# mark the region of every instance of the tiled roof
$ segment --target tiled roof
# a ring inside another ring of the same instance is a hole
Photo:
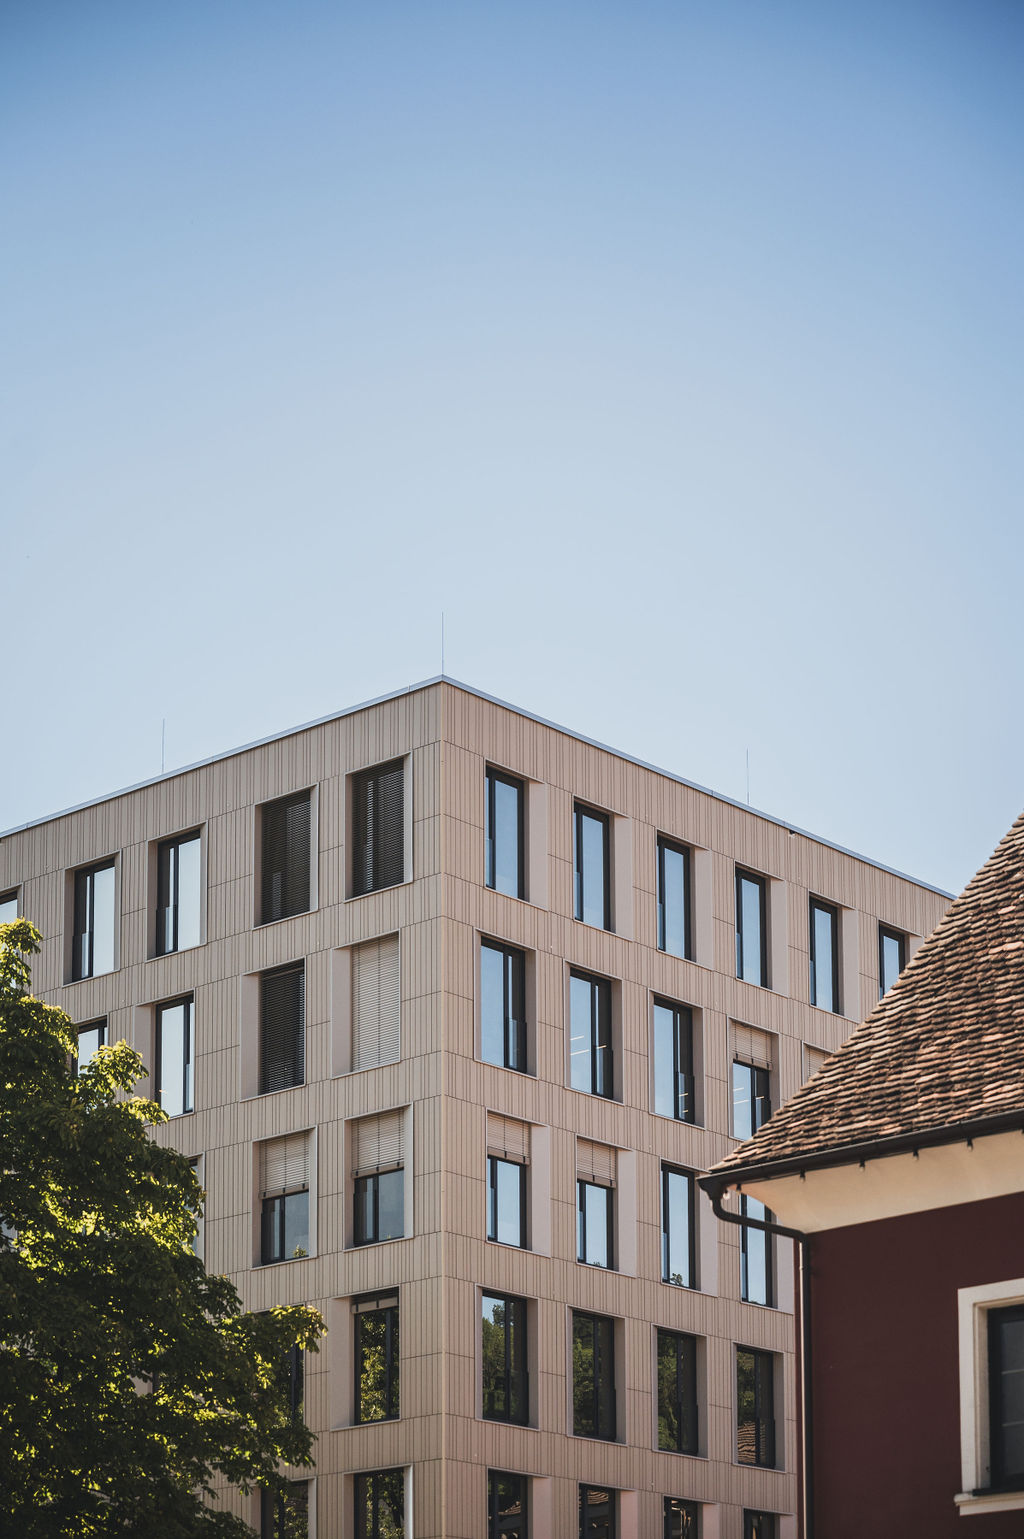
[[[819,1071],[748,1141],[737,1147],[709,1173],[715,1177],[809,1157],[813,1163],[843,1164],[843,1150],[858,1159],[864,1144],[922,1135],[922,1141],[934,1141],[936,1133],[1018,1115],[1024,1124],[1024,813],[953,905],[875,1010]]]

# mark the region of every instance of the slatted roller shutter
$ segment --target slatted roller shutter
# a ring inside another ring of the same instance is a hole
[[[487,1153],[502,1159],[525,1165],[529,1163],[530,1127],[528,1123],[495,1113],[487,1113]]]
[[[386,764],[356,775],[353,784],[353,844],[352,867],[353,891],[357,895],[397,884],[404,880],[405,834],[404,760],[397,759]]]
[[[773,1057],[773,1038],[770,1034],[753,1027],[732,1023],[733,1058],[759,1067],[771,1069]]]
[[[803,1051],[804,1057],[804,1080],[810,1079],[821,1067],[830,1055],[825,1051],[805,1043]]]
[[[262,835],[261,848],[261,920],[265,923],[307,911],[310,905],[311,793],[305,791],[265,804],[261,810]]]
[[[260,1063],[259,1090],[263,1094],[301,1084],[304,1080],[305,1025],[304,1020],[304,965],[299,965],[262,974],[260,981]]]
[[[353,1173],[355,1177],[386,1169],[404,1166],[404,1111],[396,1110],[359,1119],[353,1128]]]
[[[577,1139],[577,1179],[607,1186],[614,1186],[616,1178],[616,1151],[614,1147],[584,1139]]]
[[[395,935],[355,947],[352,956],[352,1069],[357,1070],[398,1061],[400,1054],[400,1007],[399,938]]]
[[[307,1131],[265,1141],[259,1147],[261,1197],[309,1189],[310,1137]]]

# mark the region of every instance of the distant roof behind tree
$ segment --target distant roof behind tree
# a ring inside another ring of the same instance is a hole
[[[861,1158],[866,1145],[950,1141],[1024,1121],[1024,817],[1023,813],[866,1021],[822,1067],[752,1138],[736,1148],[708,1174],[707,1184],[730,1185],[756,1170],[763,1178],[806,1159],[810,1165],[835,1165]]]

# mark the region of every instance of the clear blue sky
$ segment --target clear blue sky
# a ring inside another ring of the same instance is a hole
[[[752,804],[947,888],[959,889],[1021,808],[1022,794],[1024,231],[1024,8],[1014,0],[578,0],[347,0],[7,1],[0,18],[3,622],[7,678],[0,774],[0,828],[158,773],[162,717],[171,768],[438,672],[440,612],[446,610],[449,673],[742,800],[748,748]]]

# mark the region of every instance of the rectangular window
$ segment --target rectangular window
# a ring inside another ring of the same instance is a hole
[[[400,1371],[399,1299],[396,1292],[358,1297],[353,1301],[355,1380],[355,1423],[362,1424],[398,1418],[400,1414],[399,1403]]]
[[[259,1093],[264,1094],[304,1084],[305,1029],[304,1008],[304,964],[298,963],[264,973],[260,977],[260,1038]]]
[[[665,1497],[664,1502],[664,1518],[663,1539],[699,1539],[699,1510],[698,1503],[679,1498]]]
[[[608,1317],[573,1311],[572,1320],[573,1387],[573,1430],[575,1435],[610,1440],[616,1439],[616,1400],[614,1346],[614,1321]]]
[[[308,1532],[308,1481],[288,1482],[283,1491],[274,1492],[264,1489],[261,1493],[261,1539],[305,1539]]]
[[[78,1048],[74,1071],[77,1075],[89,1063],[99,1047],[107,1043],[107,1023],[105,1019],[82,1027],[78,1031]]]
[[[405,1539],[405,1480],[402,1468],[364,1473],[356,1476],[354,1483],[355,1503],[355,1539]]]
[[[906,964],[906,937],[903,933],[879,924],[878,938],[879,950],[879,998],[883,997],[893,985]]]
[[[398,884],[405,880],[405,766],[402,758],[352,776],[352,895],[357,896]]]
[[[110,860],[99,865],[77,871],[74,877],[74,919],[72,965],[72,980],[76,981],[110,972],[114,969],[115,914],[114,910],[115,872],[114,861]]]
[[[529,1406],[527,1359],[527,1307],[525,1299],[485,1292],[482,1296],[482,1413],[484,1418],[524,1425],[528,1424]]]
[[[196,946],[200,943],[201,879],[201,840],[199,832],[161,841],[157,848],[157,872],[156,955],[166,955]]]
[[[740,1233],[741,1297],[744,1301],[770,1307],[773,1303],[773,1246],[771,1233],[744,1223]],[[752,1197],[740,1195],[740,1212],[743,1217],[772,1222],[772,1216],[762,1203]]]
[[[529,1158],[529,1124],[491,1112],[487,1119],[488,1206],[487,1239],[522,1248],[527,1248],[527,1170]]]
[[[610,821],[608,816],[577,804],[574,809],[575,878],[575,918],[584,922],[605,929],[611,930],[610,862],[609,848]]]
[[[745,1062],[734,1061],[732,1068],[732,1100],[733,1136],[744,1140],[752,1137],[771,1116],[770,1071],[768,1067]]]
[[[0,895],[0,924],[12,923],[18,916],[18,903],[17,892],[11,892]]]
[[[304,1402],[304,1353],[299,1345],[295,1344],[285,1352],[281,1365],[281,1379],[287,1390],[287,1403],[290,1416],[294,1419],[302,1417]]]
[[[617,1511],[617,1492],[607,1488],[597,1488],[581,1485],[579,1489],[579,1539],[617,1539],[618,1532]]]
[[[521,950],[486,939],[481,941],[481,1055],[485,1062],[527,1073],[527,1054],[525,1008],[525,956]]]
[[[840,1009],[839,964],[839,914],[836,908],[812,897],[809,906],[810,990],[811,1003],[819,1008],[837,1013]]]
[[[772,1353],[737,1347],[736,1360],[737,1386],[737,1459],[741,1464],[775,1467],[774,1360]]]
[[[654,1109],[659,1114],[692,1123],[696,1121],[693,1055],[693,1016],[690,1007],[655,998],[653,1009],[654,1048],[653,1063],[654,1085]]]
[[[617,1163],[615,1147],[579,1138],[577,1142],[577,1259],[584,1264],[609,1268],[614,1268],[614,1190]]]
[[[529,1539],[528,1494],[528,1480],[524,1475],[494,1470],[488,1470],[488,1518],[487,1539]]]
[[[357,1246],[401,1238],[405,1232],[404,1197],[404,1112],[397,1110],[359,1119],[352,1129],[352,1148],[354,1187],[354,1210],[353,1241]]]
[[[769,982],[767,942],[767,884],[765,878],[737,869],[736,874],[736,971],[739,979],[767,988]]]
[[[517,898],[525,898],[524,785],[520,780],[493,769],[487,769],[486,777],[486,885],[490,888]]]
[[[659,1329],[657,1333],[658,1441],[659,1450],[690,1454],[698,1453],[698,1421],[696,1375],[696,1339],[690,1335]]]
[[[614,1094],[614,1074],[611,1011],[611,988],[608,980],[573,971],[570,976],[570,1028],[571,1084],[573,1088],[609,1098]]]
[[[353,947],[352,954],[352,1068],[355,1071],[398,1061],[400,1057],[400,960],[398,935],[392,935]]]
[[[194,1110],[194,1008],[192,996],[159,1006],[156,1011],[157,1102],[170,1117]]]
[[[260,809],[261,837],[261,877],[260,922],[265,924],[308,911],[310,907],[311,841],[311,792],[307,790],[264,804]]]
[[[676,1286],[696,1287],[694,1205],[694,1181],[691,1173],[668,1165],[662,1165],[662,1280]]]
[[[660,950],[681,958],[692,959],[691,914],[691,853],[689,849],[659,836],[657,843],[658,920],[658,946]]]
[[[989,1416],[991,1489],[1020,1489],[1024,1484],[1024,1305],[989,1310],[987,1314],[989,1366]]]
[[[264,1265],[309,1255],[310,1136],[304,1132],[264,1141],[259,1146],[259,1172],[261,1203],[261,1261]]]
[[[776,1514],[762,1511],[744,1510],[744,1520],[743,1539],[778,1539],[777,1518]]]

